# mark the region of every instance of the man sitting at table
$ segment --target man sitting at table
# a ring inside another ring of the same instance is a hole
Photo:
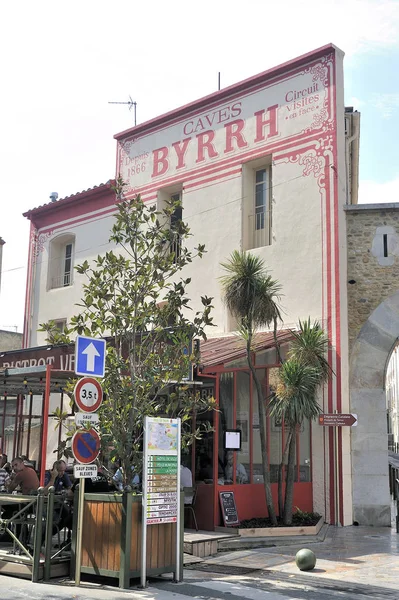
[[[37,474],[33,469],[26,466],[22,458],[17,457],[12,460],[12,468],[15,474],[6,485],[6,489],[10,493],[19,488],[22,494],[30,494],[38,490],[39,484],[39,480]]]
[[[47,490],[50,486],[54,486],[55,490],[55,493],[59,493],[65,490],[69,490],[73,487],[70,479],[66,471],[67,466],[64,460],[58,460],[54,462],[52,470],[45,473],[45,479],[44,486]]]

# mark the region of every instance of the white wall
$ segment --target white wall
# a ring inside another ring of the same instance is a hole
[[[263,259],[271,274],[282,285],[283,326],[292,326],[301,318],[319,319],[327,327],[334,347],[339,339],[343,345],[343,360],[347,359],[345,326],[338,333],[340,318],[345,323],[346,298],[343,285],[338,296],[334,294],[336,282],[335,273],[345,272],[344,232],[341,209],[346,193],[337,181],[345,181],[342,54],[329,49],[324,57],[309,58],[309,64],[247,85],[244,89],[221,92],[199,108],[189,109],[178,117],[140,127],[118,141],[117,167],[129,185],[128,197],[140,192],[148,203],[157,202],[167,187],[179,186],[183,191],[183,219],[188,222],[193,235],[188,244],[205,243],[207,251],[204,257],[185,269],[192,279],[190,294],[194,311],[201,308],[200,295],[214,296],[214,328],[210,333],[214,335],[228,332],[230,322],[221,299],[219,278],[223,273],[220,263],[227,260],[232,251],[243,247],[245,203],[251,201],[242,173],[249,161],[260,160],[272,165],[272,244],[252,251]],[[72,287],[47,290],[49,242],[57,235],[68,232],[75,235],[75,264],[106,251],[112,216],[93,213],[84,221],[76,225],[72,221],[55,224],[37,260],[32,311],[31,346],[44,343],[44,335],[35,333],[39,324],[50,319],[68,318],[77,312],[76,304],[81,296],[82,278],[76,274]],[[326,461],[323,448],[323,431],[316,425],[313,429],[314,485],[314,508],[324,513],[328,503],[324,494]],[[346,493],[350,496],[350,468],[347,443],[345,450]],[[347,385],[344,381],[345,405],[348,406]],[[242,136],[227,137],[238,128]],[[200,148],[208,143],[208,151]],[[269,122],[262,126],[261,119]],[[345,514],[350,518],[350,508]]]

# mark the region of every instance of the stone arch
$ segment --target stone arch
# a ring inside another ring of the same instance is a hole
[[[385,374],[390,355],[399,337],[399,291],[381,303],[371,314],[363,326],[354,344],[350,361],[350,402],[351,412],[358,414],[358,425],[351,430],[352,466],[353,519],[361,525],[391,526],[391,518],[388,467],[388,450],[385,387]]]

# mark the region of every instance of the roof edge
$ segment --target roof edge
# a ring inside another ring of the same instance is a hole
[[[55,212],[62,209],[69,204],[75,202],[76,200],[85,201],[100,193],[101,194],[110,190],[116,181],[113,178],[104,183],[94,187],[60,199],[55,202],[50,202],[41,206],[31,209],[23,213],[23,216],[31,220],[31,216],[41,215],[48,212]]]
[[[330,50],[344,54],[338,47],[331,43],[328,44],[271,68],[215,92],[149,120],[143,123],[123,131],[114,135],[114,139],[119,140],[134,134],[136,135],[151,127],[157,126],[167,122],[173,118],[182,116],[191,111],[205,106],[212,101],[218,99],[222,100],[235,92],[241,91],[250,85],[255,85],[263,80],[267,80],[278,75],[284,70],[291,69],[306,63],[325,54]]]

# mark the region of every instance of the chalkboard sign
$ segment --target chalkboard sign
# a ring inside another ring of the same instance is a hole
[[[230,526],[239,524],[238,515],[233,491],[228,491],[224,492],[219,492],[220,505],[221,507],[223,520],[225,526]]]

